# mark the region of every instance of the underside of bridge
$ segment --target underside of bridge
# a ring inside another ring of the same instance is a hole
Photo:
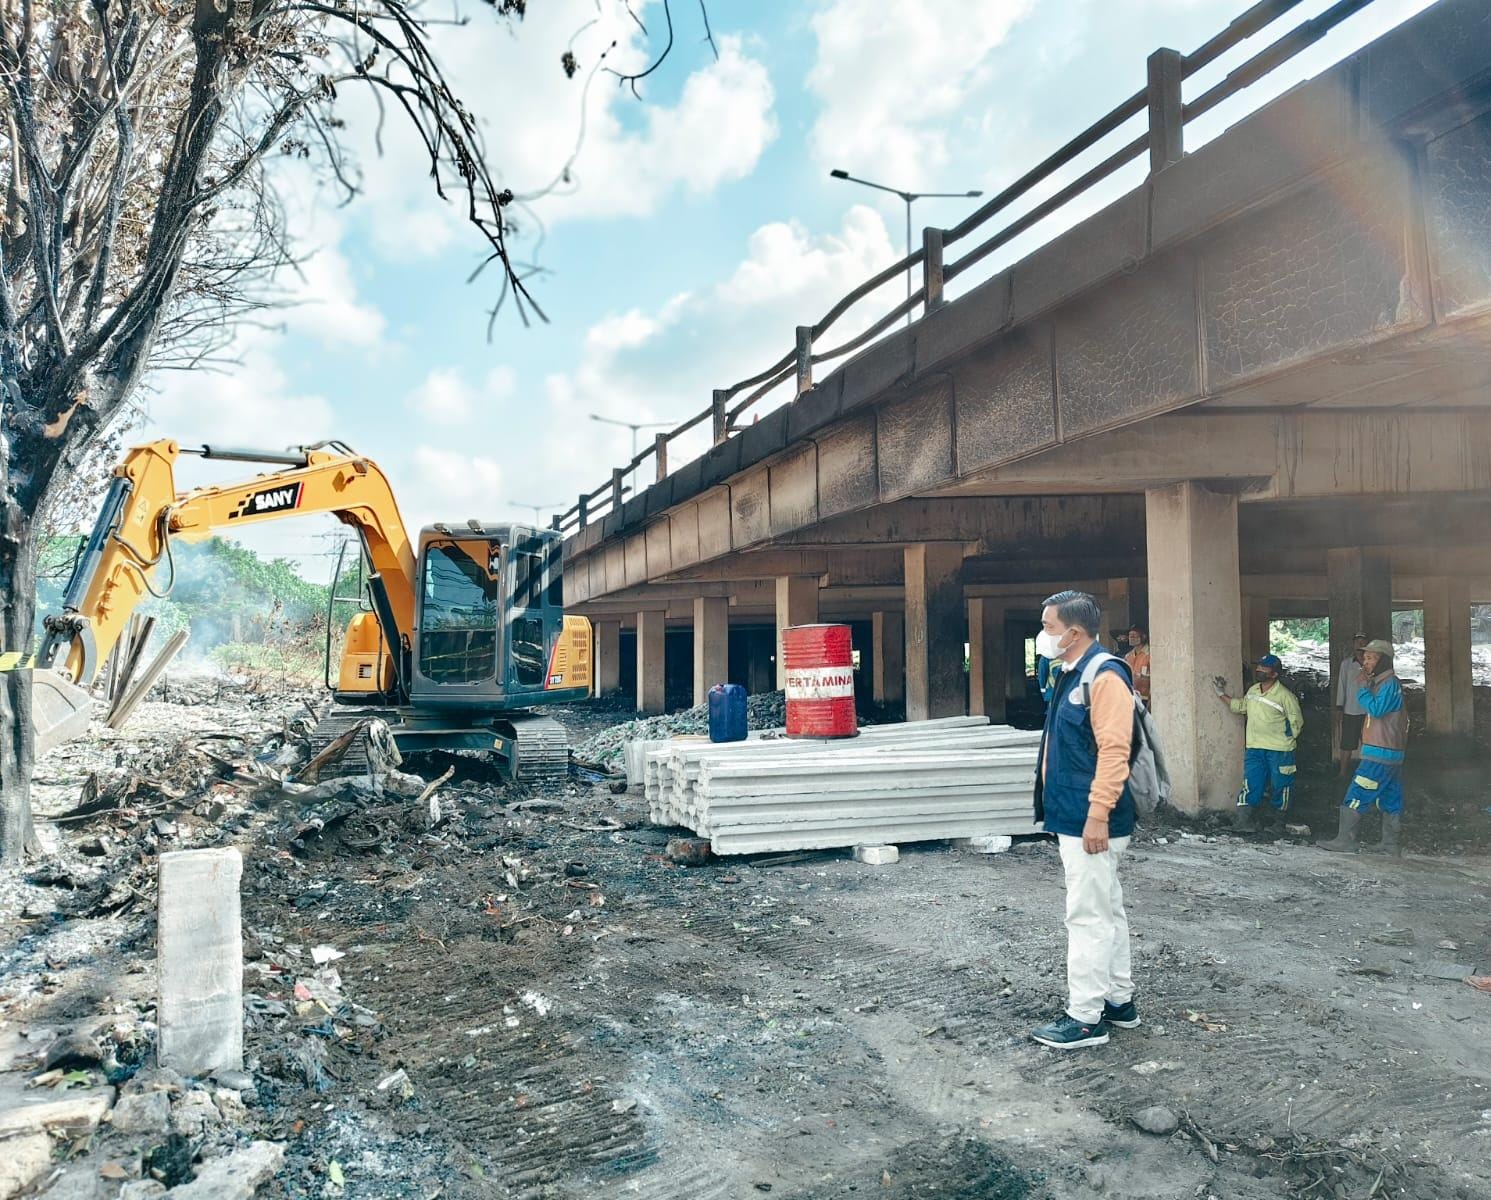
[[[1471,605],[1491,602],[1491,114],[1491,15],[1482,4],[1443,2],[1340,66],[1296,89],[1031,256],[870,349],[800,396],[568,539],[565,589],[572,608],[596,621],[600,687],[613,690],[634,670],[639,708],[662,708],[670,675],[695,698],[726,677],[760,690],[776,686],[776,629],[819,620],[854,622],[866,687],[914,719],[975,710],[999,719],[1027,697],[1027,647],[1047,593],[1074,586],[1099,596],[1112,630],[1147,621],[1153,652],[1153,700],[1182,808],[1230,805],[1243,754],[1235,721],[1214,699],[1210,682],[1266,650],[1270,619],[1328,614],[1335,661],[1357,631],[1390,638],[1393,609],[1422,608],[1425,617],[1427,725],[1437,733],[1471,732]]]

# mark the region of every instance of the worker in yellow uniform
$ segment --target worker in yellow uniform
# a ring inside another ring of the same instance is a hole
[[[1263,655],[1254,666],[1255,683],[1242,698],[1234,699],[1219,688],[1219,695],[1235,714],[1246,716],[1245,778],[1237,799],[1236,828],[1242,832],[1256,832],[1259,828],[1256,811],[1266,792],[1270,792],[1274,809],[1281,815],[1287,811],[1296,770],[1295,751],[1304,722],[1300,702],[1278,679],[1283,666],[1277,655]]]

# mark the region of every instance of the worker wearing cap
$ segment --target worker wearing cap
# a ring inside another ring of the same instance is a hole
[[[1358,828],[1362,813],[1375,805],[1383,813],[1381,841],[1374,851],[1400,857],[1400,841],[1403,800],[1401,777],[1408,728],[1401,687],[1394,671],[1392,645],[1384,640],[1373,640],[1363,648],[1362,683],[1357,698],[1366,715],[1361,738],[1360,761],[1342,802],[1338,837],[1319,846],[1332,851],[1356,852]]]
[[[1304,722],[1299,700],[1278,681],[1283,665],[1277,656],[1267,653],[1254,666],[1255,683],[1241,699],[1235,699],[1222,691],[1220,695],[1234,713],[1246,716],[1246,742],[1243,785],[1237,797],[1236,827],[1244,833],[1258,830],[1256,809],[1270,790],[1273,807],[1280,813],[1287,812],[1292,785],[1296,774],[1295,751]]]

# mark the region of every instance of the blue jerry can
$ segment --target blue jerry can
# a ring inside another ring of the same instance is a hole
[[[747,736],[747,695],[744,687],[737,684],[717,684],[711,688],[708,694],[708,712],[710,741],[716,743],[745,740]]]

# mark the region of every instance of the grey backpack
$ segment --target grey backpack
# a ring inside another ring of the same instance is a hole
[[[1134,800],[1138,817],[1142,820],[1151,819],[1160,803],[1170,801],[1171,783],[1163,752],[1152,717],[1138,693],[1133,692],[1134,716],[1129,760],[1130,772],[1128,787]],[[1090,688],[1101,666],[1110,661],[1123,661],[1113,654],[1101,653],[1092,658],[1084,669],[1079,681],[1084,706],[1090,708]]]

